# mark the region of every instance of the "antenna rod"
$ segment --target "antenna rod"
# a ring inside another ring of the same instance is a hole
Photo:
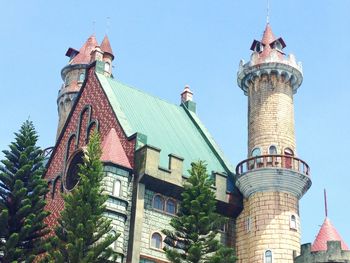
[[[269,23],[270,9],[270,2],[271,1],[267,0],[267,14],[266,21],[268,25]]]
[[[328,213],[327,198],[326,189],[324,189],[324,197],[325,211],[325,216],[328,217]]]

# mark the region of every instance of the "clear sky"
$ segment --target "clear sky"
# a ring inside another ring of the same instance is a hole
[[[60,71],[68,61],[65,52],[70,47],[78,49],[94,31],[99,42],[107,31],[116,57],[114,64],[114,75],[123,82],[174,103],[179,103],[184,84],[189,84],[194,93],[198,114],[234,166],[247,156],[247,99],[237,86],[236,75],[240,58],[248,60],[250,56],[250,46],[253,40],[261,38],[266,22],[266,0],[254,1],[232,0],[212,1],[208,0],[90,1],[65,0],[57,1],[33,1],[0,0],[1,7],[0,26],[1,41],[0,46],[2,61],[0,65],[0,149],[5,149],[23,121],[29,118],[33,121],[40,135],[40,146],[45,147],[54,145],[57,122],[56,97],[62,81]],[[286,0],[282,1],[270,0],[270,22],[276,36],[282,36],[287,44],[286,53],[292,53],[303,63],[304,81],[295,97],[295,116],[298,156],[311,166],[313,186],[301,201],[300,207],[302,223],[302,242],[312,242],[324,219],[323,188],[328,188],[329,217],[345,240],[350,246],[349,208],[350,200],[349,194],[350,180],[348,151],[350,147],[350,120],[349,85],[350,1],[344,0]]]

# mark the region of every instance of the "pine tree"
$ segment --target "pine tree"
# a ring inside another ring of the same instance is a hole
[[[48,233],[44,219],[48,216],[48,212],[44,210],[45,202],[44,198],[48,190],[47,182],[42,177],[44,170],[43,163],[42,150],[36,145],[38,136],[31,121],[26,121],[22,125],[18,133],[15,133],[15,140],[9,146],[10,150],[4,150],[4,160],[1,161],[0,170],[0,262],[32,262],[37,255],[43,252],[47,240],[42,238]]]
[[[56,236],[53,243],[53,247],[46,261],[51,262],[84,263],[107,262],[116,259],[117,255],[110,246],[119,236],[111,234],[112,227],[111,220],[107,219],[104,215],[106,211],[105,203],[107,199],[107,195],[103,194],[102,184],[103,174],[102,170],[100,140],[98,133],[93,133],[87,146],[87,150],[83,159],[83,164],[79,164],[79,183],[71,192],[64,195],[65,207],[61,214],[61,218],[58,221],[58,225],[55,230]]]
[[[164,249],[169,260],[174,263],[228,263],[235,262],[234,250],[226,247],[221,244],[216,237],[220,229],[227,221],[226,219],[215,212],[216,206],[215,194],[211,189],[212,181],[207,174],[206,165],[204,161],[193,162],[190,171],[190,176],[184,186],[184,190],[182,194],[182,201],[176,217],[172,218],[170,225],[173,227],[174,231],[166,230],[161,231],[166,235],[165,242],[167,245]]]

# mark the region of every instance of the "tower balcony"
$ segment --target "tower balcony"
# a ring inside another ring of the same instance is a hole
[[[288,155],[262,155],[249,158],[239,163],[236,168],[236,184],[244,196],[244,197],[248,197],[256,192],[286,192],[291,193],[300,199],[311,186],[310,169],[306,162],[296,157]]]

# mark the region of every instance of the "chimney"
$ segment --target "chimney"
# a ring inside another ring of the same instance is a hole
[[[193,99],[193,93],[188,85],[186,85],[183,92],[181,94],[181,104],[183,105],[189,110],[195,113],[196,111],[196,103],[192,101]]]

